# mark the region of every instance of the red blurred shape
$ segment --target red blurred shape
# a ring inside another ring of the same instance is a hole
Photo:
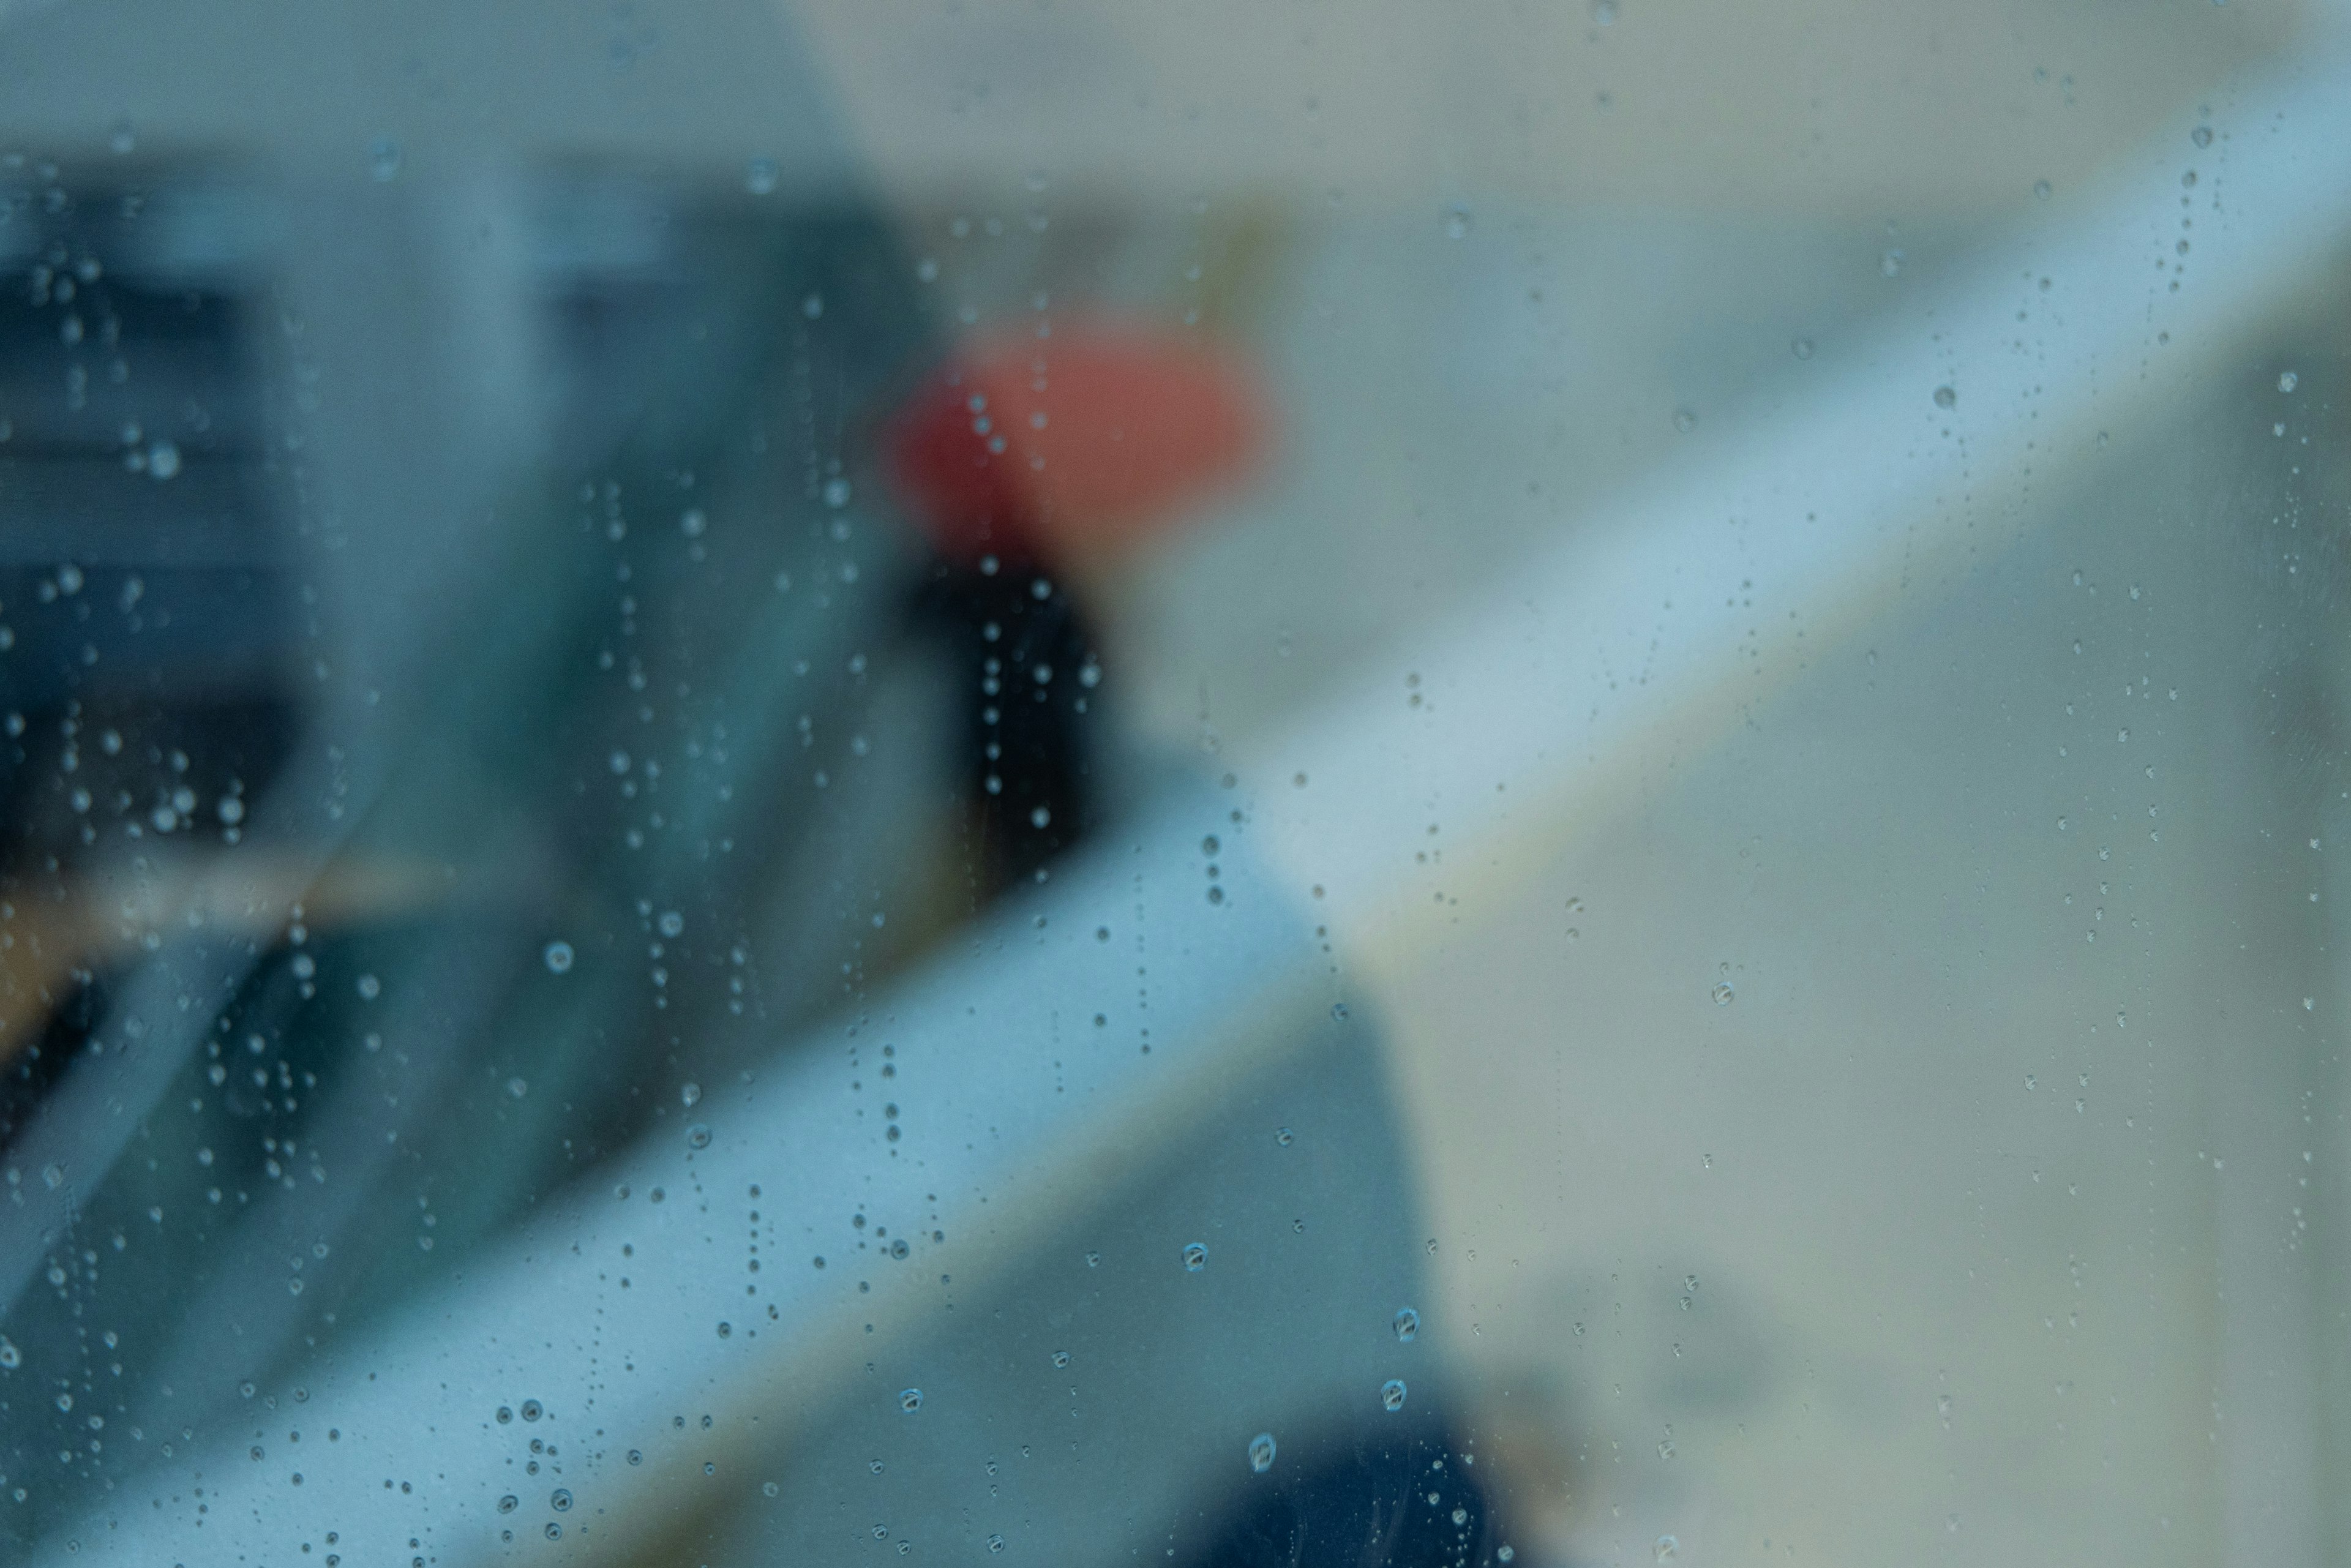
[[[1061,562],[1111,554],[1155,532],[1186,508],[1237,484],[1259,465],[1270,440],[1269,404],[1255,376],[1238,354],[1135,322],[1097,321],[1056,325],[1050,339],[1009,332],[974,338],[925,380],[886,427],[883,454],[894,486],[944,554],[967,562],[984,556]]]

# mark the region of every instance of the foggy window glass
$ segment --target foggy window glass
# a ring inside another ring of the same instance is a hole
[[[1465,6],[805,0],[593,5],[0,0],[0,1561],[34,1564],[1165,1563],[1166,1567],[2351,1563],[2351,1109],[2341,859],[2351,843],[2351,36],[2340,6],[1606,0]]]

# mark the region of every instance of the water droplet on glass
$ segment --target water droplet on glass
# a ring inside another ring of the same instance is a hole
[[[658,922],[658,928],[663,937],[674,938],[682,934],[684,923],[682,914],[676,911],[667,911],[661,915]]]
[[[1294,1141],[1295,1135],[1293,1130],[1287,1126],[1277,1128],[1275,1134],[1278,1145],[1287,1147]]]
[[[1897,248],[1888,248],[1882,253],[1880,260],[1881,276],[1890,278],[1898,276],[1902,270],[1907,258],[1905,252]]]
[[[1251,1439],[1248,1448],[1249,1462],[1253,1472],[1263,1473],[1270,1469],[1275,1458],[1277,1444],[1270,1433],[1260,1433]]]
[[[1792,341],[1791,350],[1794,357],[1800,361],[1809,361],[1814,354],[1814,344],[1809,338],[1798,337]]]
[[[547,968],[552,973],[560,975],[568,972],[572,967],[574,960],[574,950],[569,943],[559,940],[549,944],[544,950],[543,958]]]
[[[1063,1350],[1052,1353],[1051,1361],[1054,1367],[1058,1369],[1066,1368],[1071,1363],[1071,1353]]]
[[[1717,1007],[1728,1007],[1735,998],[1735,988],[1726,980],[1714,985],[1710,993]]]
[[[1183,1247],[1181,1255],[1183,1266],[1186,1271],[1198,1271],[1204,1268],[1207,1253],[1204,1242],[1191,1242]]]
[[[1464,239],[1471,231],[1474,225],[1473,216],[1467,209],[1457,207],[1447,212],[1445,222],[1445,229],[1448,237],[1455,240]]]
[[[991,1533],[987,1539],[987,1549],[991,1554],[1000,1553],[1005,1548],[1005,1538],[999,1533]]]
[[[686,1141],[690,1148],[696,1150],[706,1148],[711,1141],[711,1133],[706,1124],[698,1123],[690,1126],[686,1133]]]
[[[519,1506],[519,1498],[514,1494],[509,1493],[501,1497],[497,1505],[498,1512],[508,1513],[513,1511]]]
[[[696,1104],[702,1096],[702,1092],[697,1082],[689,1082],[682,1085],[680,1092],[683,1105],[689,1108]]]
[[[568,1489],[558,1488],[550,1495],[550,1507],[556,1511],[568,1511],[572,1505],[572,1495]]]
[[[1947,385],[1936,388],[1933,392],[1933,401],[1938,408],[1948,409],[1954,408],[1956,402],[1956,392],[1954,388]]]
[[[1383,1407],[1390,1413],[1399,1412],[1404,1406],[1406,1397],[1406,1385],[1401,1379],[1390,1379],[1380,1387],[1380,1397]]]
[[[1420,1325],[1419,1315],[1415,1309],[1407,1306],[1399,1310],[1395,1314],[1392,1324],[1395,1338],[1400,1342],[1410,1342],[1416,1338]]]
[[[173,443],[163,441],[152,444],[147,454],[147,465],[150,476],[159,481],[168,481],[178,475],[182,467],[182,455]]]
[[[525,1399],[520,1407],[521,1417],[527,1422],[537,1422],[543,1415],[543,1407],[539,1402],[535,1399]]]
[[[2199,126],[2191,131],[2191,140],[2194,145],[2199,148],[2209,147],[2212,140],[2212,131],[2209,127]]]
[[[909,1387],[902,1390],[898,1396],[899,1406],[903,1412],[912,1413],[919,1409],[925,1397],[919,1388]]]
[[[2298,376],[2296,372],[2289,371],[2281,373],[2277,382],[2278,390],[2283,393],[2293,393],[2298,385]]]
[[[1656,1562],[1663,1563],[1677,1556],[1678,1547],[1677,1539],[1670,1533],[1658,1537],[1653,1547],[1653,1554]]]
[[[2035,199],[2047,200],[2053,193],[2053,187],[2050,182],[2044,179],[2035,182],[2032,189]]]

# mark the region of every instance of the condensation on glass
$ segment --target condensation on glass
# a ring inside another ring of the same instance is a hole
[[[1479,1564],[2351,1562],[2351,1153],[2337,844],[2346,831],[2351,34],[2320,4],[1963,15],[1931,6],[1604,0],[1542,10],[936,4],[456,8],[18,0],[0,23],[0,1558],[34,1564],[914,1562]]]

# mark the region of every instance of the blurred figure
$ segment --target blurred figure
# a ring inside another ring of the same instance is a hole
[[[1084,721],[1102,676],[1089,615],[1071,591],[1183,516],[1185,509],[1246,477],[1262,458],[1270,427],[1265,397],[1237,357],[1142,325],[1096,319],[1040,334],[982,336],[925,377],[884,436],[890,476],[940,554],[926,601],[957,632],[959,658],[982,698],[968,744],[971,798],[986,862],[982,883],[992,890],[1034,876],[1051,855],[1083,834],[1100,817]]]

